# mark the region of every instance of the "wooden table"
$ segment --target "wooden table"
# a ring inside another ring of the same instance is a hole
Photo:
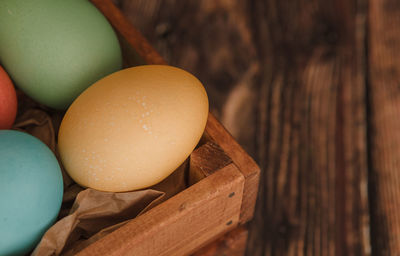
[[[281,0],[221,0],[179,1],[143,0],[139,1],[119,0],[118,5],[170,64],[189,70],[201,79],[207,88],[213,112],[261,166],[262,174],[256,217],[250,226],[247,246],[247,255],[390,255],[400,255],[400,90],[400,1],[396,0]]]

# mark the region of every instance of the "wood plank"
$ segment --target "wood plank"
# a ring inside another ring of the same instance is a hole
[[[218,145],[210,141],[209,141],[202,145],[191,153],[189,164],[189,184],[192,185],[205,178],[209,176],[219,169],[221,169],[231,163],[233,162]]]
[[[206,126],[206,132],[225,152],[239,168],[245,178],[244,196],[240,216],[240,222],[244,223],[248,221],[253,217],[257,196],[260,177],[260,168],[255,162],[234,139],[226,129],[216,120],[214,116],[210,114]]]
[[[243,227],[238,227],[225,235],[219,238],[215,241],[207,245],[196,252],[191,256],[220,256],[224,255],[229,256],[243,256],[245,252],[246,244],[248,233],[247,229]]]
[[[260,146],[258,159],[263,172],[259,207],[250,231],[248,255],[370,255],[368,202],[367,191],[367,171],[365,83],[365,1],[328,1],[322,0],[300,1],[270,1],[254,1],[250,8],[253,17],[254,35],[262,60],[262,85],[260,90],[259,141]]]
[[[369,34],[368,38],[369,72],[370,129],[370,137],[369,135],[371,163],[371,183],[370,187],[371,205],[371,236],[373,255],[400,255],[400,161],[400,96],[399,92],[400,72],[400,2],[393,0],[383,0],[381,1],[369,1]]]
[[[91,255],[111,255],[159,256],[188,255],[217,237],[237,226],[239,222],[239,211],[243,195],[244,177],[234,164],[230,164],[207,178],[195,184],[179,194],[133,220],[109,235],[92,244],[76,255],[82,256]],[[230,197],[232,193],[236,195]]]

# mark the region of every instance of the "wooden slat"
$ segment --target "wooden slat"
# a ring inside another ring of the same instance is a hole
[[[235,165],[231,164],[190,187],[179,194],[133,220],[109,235],[92,244],[76,255],[82,256],[93,255],[112,255],[159,256],[180,256],[192,253],[217,237],[237,226],[239,222],[239,211],[243,194],[244,178]],[[233,192],[235,196],[230,196]]]
[[[400,255],[400,127],[400,25],[400,2],[395,0],[385,0],[375,1],[369,0],[369,34],[368,38],[369,50],[369,79],[370,121],[371,132],[369,137],[371,153],[371,225],[371,241],[374,255]]]
[[[239,227],[231,231],[225,235],[219,238],[215,241],[207,245],[196,252],[191,256],[243,256],[245,252],[247,238],[248,236],[248,231],[243,227]]]
[[[244,223],[248,221],[253,217],[257,196],[260,174],[260,170],[258,166],[255,162],[234,139],[226,129],[216,120],[214,116],[210,114],[206,126],[206,133],[219,145],[238,167],[244,176],[245,178],[244,196],[240,216],[240,222]]]
[[[218,145],[214,143],[209,138],[206,142],[192,152],[190,159],[189,182],[192,185],[211,175],[222,168],[232,163],[232,161]],[[220,255],[239,256],[243,256],[245,252],[248,233],[247,229],[241,226],[221,237],[202,248],[191,256],[216,256]],[[228,196],[235,196],[232,193]]]
[[[233,162],[218,145],[210,141],[208,141],[203,145],[196,149],[191,153],[189,165],[189,183],[190,185],[194,184],[229,164]]]
[[[253,19],[254,35],[262,60],[262,85],[259,92],[260,97],[259,132],[259,160],[263,173],[259,206],[250,233],[247,255],[370,255],[367,179],[365,60],[365,9],[363,1],[329,1],[321,0],[299,1],[269,1],[254,1],[250,7]]]

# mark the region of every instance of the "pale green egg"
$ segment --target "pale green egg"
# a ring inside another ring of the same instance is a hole
[[[66,109],[79,94],[96,81],[120,69],[122,65],[122,57],[118,39],[113,29],[101,12],[87,0],[0,0],[0,62],[5,68],[17,86],[36,101],[56,109]]]

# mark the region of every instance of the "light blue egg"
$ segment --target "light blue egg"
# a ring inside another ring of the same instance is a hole
[[[63,191],[63,181],[60,167],[54,154],[46,145],[36,138],[26,133],[10,130],[0,130],[0,255],[21,255],[26,253],[33,249],[40,240],[44,233],[53,223],[56,219],[61,206]]]

